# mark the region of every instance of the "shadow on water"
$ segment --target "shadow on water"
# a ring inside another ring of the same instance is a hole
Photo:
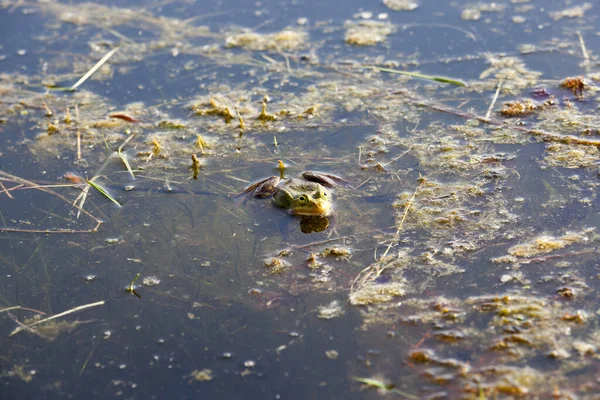
[[[83,398],[356,399],[394,396],[401,398],[586,398],[600,390],[595,374],[600,336],[597,329],[598,164],[600,160],[596,110],[598,37],[591,30],[599,12],[594,7],[550,1],[439,4],[426,1],[338,2],[115,2],[6,1],[0,3],[0,247],[0,398]],[[271,198],[236,201],[235,196],[254,182],[282,173],[287,178],[299,178],[303,171],[322,171],[349,180],[333,189],[333,214],[326,217],[297,217],[278,207]],[[69,87],[116,45],[120,50],[74,93],[56,89]],[[438,76],[414,80],[392,70],[450,77],[453,84],[441,84]]]

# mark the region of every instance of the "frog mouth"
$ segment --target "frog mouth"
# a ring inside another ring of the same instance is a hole
[[[293,214],[303,216],[327,216],[330,212],[332,208],[331,203],[327,202],[316,202],[306,207],[300,208],[293,210]]]

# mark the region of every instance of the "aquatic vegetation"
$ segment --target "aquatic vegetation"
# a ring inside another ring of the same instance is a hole
[[[185,376],[185,378],[190,378],[188,382],[190,385],[193,381],[202,382],[211,381],[213,378],[213,371],[210,369],[203,369],[201,370],[196,370],[192,371],[189,375]]]
[[[347,44],[359,46],[372,46],[385,41],[387,36],[391,35],[395,29],[390,23],[382,21],[366,20],[359,20],[355,21],[349,20],[343,24],[346,30],[345,41]]]
[[[383,4],[392,10],[397,11],[410,11],[414,10],[418,8],[418,2],[411,0],[383,0]]]
[[[296,50],[308,44],[308,33],[297,30],[288,29],[268,34],[261,34],[253,32],[246,32],[237,34],[233,34],[225,38],[225,47],[242,47],[249,50],[260,51],[264,50],[279,51],[285,51]]]

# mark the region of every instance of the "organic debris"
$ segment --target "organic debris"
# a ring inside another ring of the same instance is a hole
[[[290,51],[297,50],[306,45],[308,38],[308,34],[302,31],[287,29],[281,31],[268,34],[261,34],[249,31],[244,33],[234,34],[227,36],[225,40],[226,47],[242,47],[249,50],[258,51],[263,51],[267,50],[274,51]]]
[[[196,154],[192,154],[191,156],[192,162],[191,169],[193,173],[192,178],[197,181],[201,168],[202,168],[202,164]]]
[[[509,103],[505,103],[503,107],[499,112],[501,115],[509,117],[522,117],[529,116],[539,108],[530,100],[526,100],[524,101],[517,101]]]
[[[349,296],[350,305],[366,305],[389,302],[406,294],[408,286],[406,280],[400,280],[396,282],[392,281],[384,283],[381,283],[376,280],[370,280],[366,282],[359,288],[351,292]]]
[[[582,77],[572,77],[566,78],[560,83],[560,86],[571,90],[574,95],[581,96],[584,90],[588,88],[589,86],[585,79]]]
[[[362,20],[354,21],[348,20],[343,24],[346,30],[345,41],[347,44],[359,46],[372,46],[384,42],[389,35],[393,33],[394,29],[392,25],[386,22],[370,20]]]
[[[561,236],[557,237],[546,235],[539,236],[528,242],[516,245],[509,248],[508,251],[509,256],[520,258],[529,258],[562,249],[566,247],[577,243],[588,242],[590,237],[588,237],[594,230],[587,230],[580,233],[572,232],[568,232]],[[493,259],[497,262],[510,261],[514,259],[509,257],[510,258],[499,258]]]
[[[550,17],[554,20],[557,21],[563,18],[580,18],[584,16],[586,11],[590,10],[593,7],[591,3],[586,3],[559,11],[553,11],[549,13]]]
[[[223,117],[226,123],[228,123],[235,118],[234,116],[228,107],[221,106],[214,98],[210,98],[210,106],[213,108],[207,109],[196,109],[195,111],[197,115],[215,115]]]
[[[418,8],[418,3],[413,0],[383,0],[383,4],[392,10],[397,11],[410,11],[414,10]]]
[[[211,381],[213,378],[213,371],[210,369],[204,369],[200,370],[195,370],[193,371],[188,375],[183,378],[190,378],[188,382],[190,384],[194,381],[200,382],[204,382]]]
[[[268,268],[270,273],[273,274],[278,274],[282,273],[288,268],[290,264],[285,260],[275,257],[273,257],[266,260],[265,260],[264,264],[266,268]]]

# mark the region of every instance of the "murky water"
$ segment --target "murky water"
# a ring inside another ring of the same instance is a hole
[[[599,337],[597,316],[598,268],[598,119],[596,115],[598,70],[597,5],[559,1],[439,2],[423,0],[410,12],[411,2],[262,1],[68,3],[0,0],[0,366],[0,398],[95,398],[352,399],[391,396],[402,398],[592,398],[600,389],[596,377]],[[253,182],[279,173],[278,159],[285,163],[285,177],[298,177],[302,171],[324,171],[350,181],[334,189],[334,212],[327,230],[304,234],[299,219],[259,198],[242,204],[233,197]],[[52,90],[69,87],[116,45],[120,50],[75,92]],[[408,77],[375,67],[462,80],[466,86]],[[192,153],[201,161],[197,179],[192,179]],[[85,181],[102,185],[119,206]],[[566,77],[586,77],[566,87]]]

